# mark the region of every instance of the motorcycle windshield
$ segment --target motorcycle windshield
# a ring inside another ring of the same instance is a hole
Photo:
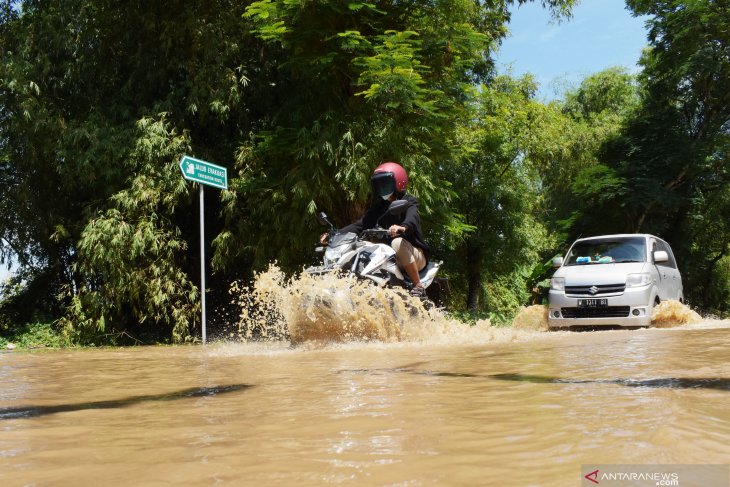
[[[349,233],[337,234],[331,237],[329,245],[331,247],[337,247],[351,244],[355,241],[357,237],[355,233],[347,232]]]

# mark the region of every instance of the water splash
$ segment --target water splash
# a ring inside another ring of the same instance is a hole
[[[410,296],[402,289],[382,288],[347,274],[299,275],[288,277],[273,263],[267,270],[256,275],[253,284],[249,286],[234,285],[231,291],[240,309],[238,322],[229,338],[249,342],[257,340],[288,341],[293,345],[321,345],[370,342],[385,343],[414,342],[474,344],[492,342],[504,343],[529,340],[545,335],[548,330],[547,308],[541,304],[522,308],[514,319],[511,327],[495,327],[487,320],[481,320],[472,327],[452,318],[442,310],[424,307],[423,302]],[[655,308],[651,323],[656,327],[672,327],[701,322],[702,317],[677,301],[665,301]]]
[[[658,328],[667,328],[691,324],[695,324],[700,323],[703,319],[699,314],[680,302],[675,300],[667,300],[662,302],[653,309],[652,316],[652,325]]]
[[[662,302],[653,309],[652,316],[652,326],[658,328],[667,328],[699,323],[704,320],[698,313],[692,310],[687,306],[675,300],[667,300]],[[514,319],[512,324],[513,328],[524,330],[549,331],[547,308],[541,305],[534,305],[521,309]]]
[[[512,325],[514,329],[541,331],[549,331],[548,318],[548,308],[542,305],[533,305],[531,306],[522,308],[518,313],[513,320]]]
[[[514,330],[492,327],[487,319],[470,326],[449,317],[447,313],[432,307],[426,307],[422,301],[409,295],[402,289],[382,288],[346,274],[300,275],[289,278],[274,264],[268,270],[257,275],[251,286],[233,286],[232,293],[240,306],[241,312],[234,337],[247,341],[259,339],[288,340],[294,345],[363,342],[393,343],[398,342],[475,343],[497,341],[514,341],[519,338]]]

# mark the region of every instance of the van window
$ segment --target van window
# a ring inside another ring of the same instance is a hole
[[[631,237],[619,238],[613,237],[604,239],[593,239],[576,242],[571,249],[566,257],[564,265],[588,265],[612,263],[641,262],[645,262],[646,250],[646,245],[644,237]]]
[[[654,243],[654,250],[664,251],[669,255],[669,260],[666,262],[657,263],[657,265],[666,267],[670,267],[676,269],[677,267],[673,254],[669,246],[666,242],[657,239]]]

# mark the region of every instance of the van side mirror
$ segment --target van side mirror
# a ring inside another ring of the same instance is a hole
[[[653,255],[655,264],[656,263],[667,262],[669,259],[668,253],[665,251],[654,251]]]
[[[562,256],[559,256],[552,259],[552,264],[554,268],[557,268],[562,266],[564,261]]]
[[[410,201],[404,200],[396,200],[389,204],[388,212],[392,215],[396,216],[401,214],[407,210],[411,205]]]

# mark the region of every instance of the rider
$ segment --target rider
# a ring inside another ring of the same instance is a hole
[[[419,277],[419,271],[426,267],[428,260],[429,250],[423,239],[422,234],[417,199],[413,196],[406,193],[408,178],[406,171],[401,165],[394,162],[385,162],[375,169],[370,179],[373,196],[375,202],[361,219],[341,229],[342,233],[349,232],[359,234],[364,230],[372,228],[378,225],[388,229],[389,236],[393,239],[390,244],[395,251],[398,265],[404,270],[413,284],[410,294],[417,297],[423,297],[425,292]],[[392,215],[388,213],[388,208],[391,202],[399,199],[408,200],[411,204],[405,212],[399,215]],[[327,242],[330,234],[326,233],[321,236],[320,240],[323,244]]]

